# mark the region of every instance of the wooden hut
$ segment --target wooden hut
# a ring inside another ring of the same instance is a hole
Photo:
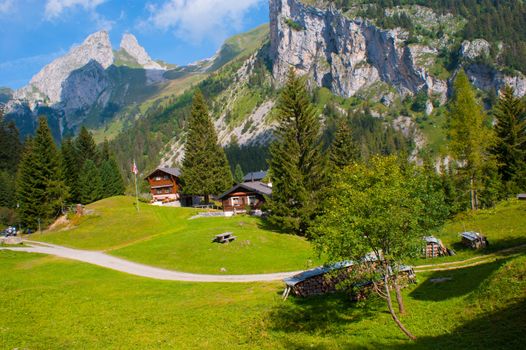
[[[463,232],[459,235],[461,235],[462,242],[464,245],[473,249],[478,249],[483,248],[489,245],[489,243],[486,237],[477,232],[470,231],[468,232]]]
[[[428,237],[424,237],[425,246],[423,249],[423,256],[426,258],[435,258],[437,257],[449,255],[447,248],[444,246],[441,240],[433,236],[426,236]]]
[[[351,261],[346,261],[327,266],[318,267],[301,273],[291,277],[284,279],[286,286],[283,296],[286,299],[291,292],[294,296],[305,297],[335,292],[339,284],[349,277],[354,269],[359,268],[360,264],[356,264]],[[400,266],[400,272],[404,278],[401,278],[402,281],[414,281],[415,275],[413,268],[409,266]],[[372,284],[369,280],[352,284],[362,289],[369,289]],[[362,263],[368,263],[375,264],[376,258],[366,257]],[[361,299],[360,295],[355,295],[355,299]]]

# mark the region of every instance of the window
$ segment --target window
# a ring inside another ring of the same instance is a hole
[[[162,190],[160,189],[156,189],[156,193],[157,195],[161,195],[162,194]]]
[[[252,195],[248,197],[248,204],[252,206],[256,205],[257,201],[257,197],[254,195]]]
[[[160,181],[161,180],[161,176],[157,176],[153,179],[156,181]]]
[[[164,180],[169,180],[170,179],[169,175],[164,175],[163,179],[164,177]]]
[[[170,188],[166,188],[165,191],[166,194],[170,194],[171,192]]]
[[[239,206],[240,204],[240,198],[238,197],[231,197],[231,202],[232,206]]]

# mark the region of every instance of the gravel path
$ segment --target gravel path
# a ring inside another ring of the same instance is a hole
[[[95,265],[138,276],[161,280],[199,282],[220,282],[235,283],[256,282],[277,281],[299,273],[302,271],[279,273],[247,275],[215,275],[197,274],[181,272],[154,267],[137,263],[111,256],[101,252],[75,249],[51,244],[31,241],[25,241],[23,242],[30,247],[0,247],[0,250],[5,250],[52,255],[67,259],[80,261]]]

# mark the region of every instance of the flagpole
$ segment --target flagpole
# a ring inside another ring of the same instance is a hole
[[[136,198],[136,208],[138,213],[139,211],[139,202],[138,193],[137,176],[137,172],[139,172],[135,169],[137,169],[136,164],[134,159],[134,172],[133,170],[135,180]]]

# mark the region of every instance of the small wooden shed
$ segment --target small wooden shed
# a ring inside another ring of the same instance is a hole
[[[335,292],[337,289],[337,285],[349,277],[354,269],[361,264],[356,264],[351,261],[345,261],[326,266],[319,267],[309,270],[303,272],[294,276],[284,279],[286,286],[283,296],[286,299],[291,292],[294,296],[305,297]],[[401,266],[399,270],[404,278],[401,280],[414,281],[415,275],[413,268],[410,266]],[[368,281],[364,281],[353,284],[361,288],[369,288],[372,282]],[[375,259],[369,257],[365,257],[363,263],[374,263]]]
[[[467,232],[463,232],[459,235],[461,235],[462,242],[464,245],[473,249],[478,249],[483,248],[489,245],[489,243],[486,237],[477,232],[471,231]]]
[[[441,240],[433,236],[427,236],[425,237],[424,238],[425,246],[423,249],[423,254],[425,258],[435,258],[437,257],[449,255],[447,248],[444,246]]]

